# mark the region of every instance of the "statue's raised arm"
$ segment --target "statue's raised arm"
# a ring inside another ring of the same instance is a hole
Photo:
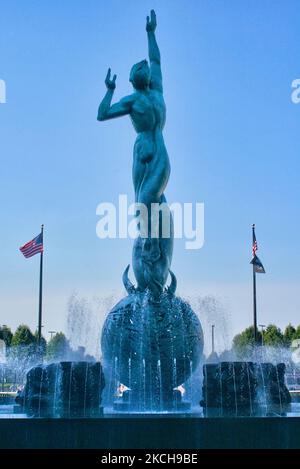
[[[130,114],[132,103],[132,97],[130,96],[124,98],[115,104],[111,105],[112,98],[116,87],[116,76],[115,74],[111,80],[111,69],[109,68],[105,79],[105,83],[107,91],[99,106],[97,120],[102,121],[112,119],[118,117],[124,116]]]
[[[155,32],[157,24],[156,15],[153,9],[152,11],[151,9],[150,18],[147,15],[147,21],[146,28],[148,39],[148,51],[150,64],[151,74],[150,88],[151,88],[160,92],[163,92],[162,78],[161,65],[161,60],[160,53],[155,36]]]

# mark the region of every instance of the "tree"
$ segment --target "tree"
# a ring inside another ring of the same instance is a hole
[[[36,343],[35,337],[28,326],[26,325],[20,325],[16,330],[12,338],[11,342],[11,346],[28,346],[32,345]]]
[[[38,362],[40,361],[40,357],[36,354],[36,343],[35,336],[27,325],[21,324],[16,330],[13,336],[9,350],[9,361],[12,369],[15,369],[18,374],[17,380],[20,384],[24,379],[26,374],[29,369]]]
[[[296,339],[300,339],[300,326],[299,324],[295,332],[294,336],[294,340]]]
[[[269,324],[263,334],[264,344],[264,345],[276,347],[284,346],[284,337],[282,333],[280,328],[273,324]]]
[[[48,360],[51,361],[62,360],[66,358],[70,351],[70,346],[68,341],[64,334],[61,331],[60,333],[56,333],[50,340],[47,345],[47,350],[46,355]]]
[[[286,327],[283,335],[284,343],[286,347],[290,347],[293,340],[294,340],[296,332],[296,329],[289,323],[287,327]]]
[[[5,343],[6,347],[9,347],[11,344],[12,339],[13,335],[10,328],[8,326],[4,325],[1,327],[0,328],[0,339],[2,339]]]
[[[247,354],[251,354],[255,344],[254,337],[254,327],[250,326],[243,331],[239,334],[236,335],[233,340],[233,347],[236,354],[239,358],[244,358]],[[261,345],[262,341],[261,331],[257,331],[257,335],[258,345]]]

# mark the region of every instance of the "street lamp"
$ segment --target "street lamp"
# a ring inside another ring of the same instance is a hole
[[[56,335],[56,331],[50,330],[52,331],[48,331],[48,332],[50,335],[50,341],[55,333]]]

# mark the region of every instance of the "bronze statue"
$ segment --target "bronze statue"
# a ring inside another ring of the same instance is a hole
[[[137,210],[146,207],[139,218],[139,235],[134,242],[133,255],[133,267],[138,285],[136,289],[128,277],[129,265],[124,271],[123,282],[128,294],[109,312],[102,330],[101,344],[104,363],[109,379],[108,390],[111,399],[117,390],[112,388],[117,381],[128,388],[124,394],[124,398],[114,403],[118,410],[170,410],[188,408],[185,403],[179,403],[180,392],[175,388],[185,382],[196,368],[201,358],[203,347],[202,329],[199,320],[189,305],[180,298],[175,296],[176,284],[176,277],[170,270],[173,248],[173,220],[164,193],[170,174],[170,163],[163,137],[163,130],[166,114],[163,92],[160,53],[155,39],[156,17],[152,9],[151,18],[147,17],[146,27],[148,39],[150,67],[145,59],[133,66],[130,73],[130,80],[134,88],[134,93],[111,105],[116,82],[116,74],[111,80],[111,72],[109,68],[105,81],[107,92],[99,107],[98,114],[99,121],[130,115],[134,127],[137,133],[133,154],[133,180]],[[152,216],[154,204],[164,208],[157,219]],[[171,275],[171,283],[170,288],[164,289],[169,271]]]
[[[158,294],[162,292],[167,279],[171,262],[173,247],[173,228],[172,217],[167,205],[164,193],[170,174],[170,163],[163,137],[163,130],[166,118],[166,108],[163,96],[163,89],[160,52],[156,41],[155,30],[157,25],[155,12],[151,10],[151,18],[147,17],[147,22],[146,26],[148,41],[150,68],[146,59],[132,66],[129,79],[133,86],[134,93],[123,98],[115,104],[111,104],[116,84],[116,74],[111,80],[111,72],[109,68],[105,81],[107,91],[99,107],[97,120],[102,121],[126,115],[130,115],[134,127],[138,135],[134,144],[132,173],[137,209],[141,203],[147,207],[147,216],[140,216],[140,235],[135,242],[133,252],[133,267],[138,283],[138,290],[144,290],[148,288],[154,293]],[[168,212],[167,223],[169,223],[169,236],[162,238],[162,216],[157,223],[151,215],[152,204],[164,204],[164,213]]]

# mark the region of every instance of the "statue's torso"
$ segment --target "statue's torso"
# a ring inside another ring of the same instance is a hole
[[[161,130],[163,129],[165,123],[166,113],[166,108],[162,93],[154,90],[149,90],[145,92],[136,92],[136,97],[133,104],[131,113],[131,117],[135,130],[139,133],[153,131],[158,128]]]
[[[153,160],[154,157],[163,157],[162,152],[167,156],[166,150],[163,141],[162,131],[165,123],[166,113],[166,108],[162,93],[154,90],[149,90],[146,92],[137,92],[135,100],[132,107],[131,116],[134,127],[138,134],[134,149],[134,159],[142,163],[148,163]]]

